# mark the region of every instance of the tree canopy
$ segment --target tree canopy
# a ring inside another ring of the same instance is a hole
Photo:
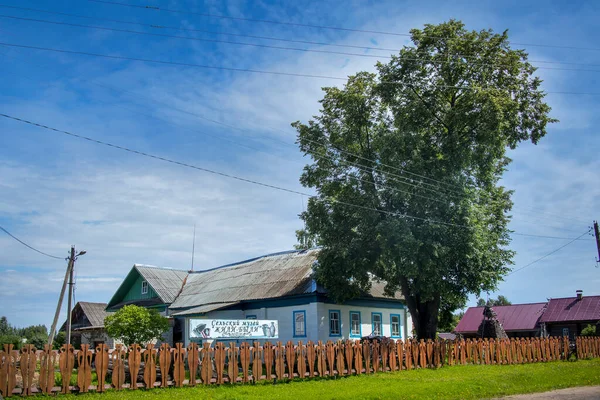
[[[495,299],[491,298],[487,301],[481,298],[478,299],[477,306],[480,307],[486,306],[490,307],[495,306],[502,306],[509,305],[513,304],[505,297],[506,296],[500,295]]]
[[[448,319],[453,310],[465,304],[468,294],[493,290],[512,262],[513,252],[509,249],[510,191],[498,183],[509,162],[506,151],[527,140],[536,143],[546,134],[547,125],[553,122],[534,68],[527,60],[526,51],[511,49],[507,32],[497,34],[490,30],[468,31],[460,21],[452,21],[411,30],[412,46],[406,46],[386,64],[378,63],[375,73],[361,72],[349,77],[344,87],[325,87],[320,113],[307,123],[295,122],[300,150],[313,161],[305,167],[299,181],[317,192],[301,215],[306,227],[303,238],[315,238],[322,247],[315,270],[317,279],[338,302],[358,296],[368,290],[373,279],[386,280],[388,293],[402,290],[419,338],[434,338],[440,308]]]
[[[169,323],[168,318],[162,316],[155,310],[148,309],[134,305],[126,305],[115,313],[106,317],[104,322],[106,331],[109,336],[122,341],[125,345],[130,345],[134,343],[144,345],[155,339],[160,339],[165,332],[169,329]]]

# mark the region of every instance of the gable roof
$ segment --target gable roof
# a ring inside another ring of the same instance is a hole
[[[107,305],[106,303],[86,302],[80,302],[82,301],[76,303],[71,312],[73,322],[75,325],[77,324],[76,317],[79,312],[81,312],[80,316],[81,315],[85,316],[89,322],[89,325],[86,327],[95,328],[104,328],[104,319],[112,313],[105,311]],[[66,328],[66,320],[59,330],[64,331]]]
[[[315,293],[327,293],[323,289],[315,284],[313,277],[313,266],[317,259],[318,249],[298,250],[276,253],[208,270],[190,273],[181,292],[169,308],[176,314],[182,315],[189,313],[195,309],[204,309],[208,305],[277,298],[287,296]],[[384,282],[373,282],[371,291],[367,296],[381,298],[401,300],[399,293],[393,298],[383,295]],[[191,309],[184,312],[175,309]]]
[[[600,296],[584,296],[579,300],[575,297],[552,299],[549,300],[547,309],[541,319],[541,322],[555,322],[578,321],[600,321]]]
[[[545,307],[546,303],[533,303],[529,304],[517,304],[505,306],[496,306],[490,307],[496,312],[498,321],[501,323],[505,331],[524,331],[537,329],[538,323]],[[484,318],[483,312],[485,307],[469,307],[456,327],[454,332],[463,333],[476,333],[480,325]]]
[[[92,326],[97,327],[103,327],[105,318],[112,313],[105,311],[107,304],[105,303],[79,302],[78,303],[81,307],[84,314],[86,315]]]
[[[132,268],[111,299],[108,303],[107,307],[111,307],[116,305],[123,299],[139,275],[153,288],[162,303],[169,304],[173,302],[178,294],[181,290],[184,281],[188,274],[188,271],[173,269],[169,269],[146,265],[139,264],[135,264]]]

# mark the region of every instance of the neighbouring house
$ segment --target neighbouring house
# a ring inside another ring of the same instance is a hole
[[[548,336],[568,336],[572,339],[581,333],[582,329],[589,324],[595,325],[600,323],[600,296],[583,296],[583,292],[578,290],[575,297],[559,298],[549,300],[545,311],[540,320]]]
[[[190,320],[196,318],[277,320],[279,330],[276,341],[293,341],[355,339],[372,334],[405,339],[412,333],[412,322],[400,292],[391,297],[384,294],[385,283],[374,281],[369,292],[343,304],[337,304],[328,297],[325,289],[315,282],[313,271],[319,249],[281,252],[207,270],[193,272],[134,266],[107,306],[107,310],[115,310],[126,304],[137,304],[149,307],[161,307],[173,321],[172,335],[168,341],[190,343],[189,332]],[[151,288],[155,294],[142,298],[142,292]],[[144,289],[144,280],[149,288]]]
[[[496,318],[508,336],[509,337],[534,337],[542,335],[540,320],[547,303],[532,303],[530,304],[518,304],[503,306],[495,306],[491,307],[496,314]],[[479,329],[484,320],[484,313],[485,307],[469,307],[456,327],[454,332],[459,334],[466,338],[474,338],[478,336]]]
[[[188,274],[188,271],[155,267],[146,265],[135,264],[132,268],[106,306],[106,310],[110,312],[114,312],[126,305],[132,304],[156,310],[163,316],[168,316],[168,307],[175,299],[182,289],[183,284]],[[166,342],[172,344],[175,342],[182,341],[181,331],[181,327],[176,324],[180,321],[171,319],[171,328],[163,337]]]
[[[94,348],[100,344],[107,344],[110,348],[114,348],[115,341],[107,335],[104,326],[104,320],[110,313],[105,310],[107,305],[106,303],[83,302],[77,302],[72,311],[71,316],[71,343],[77,348],[82,344],[87,344]],[[60,329],[60,331],[66,331],[66,320]]]

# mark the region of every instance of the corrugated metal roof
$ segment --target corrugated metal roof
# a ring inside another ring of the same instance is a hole
[[[107,304],[105,303],[79,302],[77,303],[81,306],[83,313],[86,315],[92,326],[97,327],[104,327],[104,320],[107,316],[113,314],[105,311]]]
[[[151,266],[135,264],[134,267],[155,291],[162,301],[167,304],[172,303],[180,292],[183,285],[184,280],[188,274],[188,271],[181,270],[160,268]]]
[[[247,261],[205,271],[190,273],[181,293],[171,305],[170,309],[193,307],[207,304],[271,298],[308,293],[312,291],[312,266],[319,250],[300,251],[288,252],[265,256]]]
[[[173,316],[177,316],[197,314],[201,314],[217,310],[231,306],[240,303],[238,302],[228,302],[224,303],[217,303],[204,305],[196,307],[182,311],[170,314]]]
[[[286,296],[314,293],[318,291],[312,277],[312,269],[317,257],[319,249],[280,252],[208,270],[190,273],[182,290],[170,307],[172,310],[203,306],[211,304],[275,298]],[[384,282],[373,282],[372,288],[369,295],[378,298],[391,298],[383,294]],[[399,293],[391,299],[402,300]]]
[[[515,331],[536,330],[539,319],[544,310],[546,303],[533,303],[529,304],[518,304],[506,306],[495,306],[491,308],[496,312],[498,321],[501,323],[505,331]],[[476,333],[484,317],[483,315],[484,307],[470,307],[465,313],[461,320],[455,329],[455,332],[462,333]]]
[[[452,333],[439,333],[438,336],[440,339],[447,340],[454,340],[456,339],[456,335]]]
[[[553,299],[549,300],[547,309],[541,319],[541,322],[554,322],[577,321],[600,321],[600,296],[584,296],[580,301],[576,297]]]

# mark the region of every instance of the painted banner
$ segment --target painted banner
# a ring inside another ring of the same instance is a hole
[[[234,319],[203,319],[189,318],[189,338],[193,340],[230,338],[231,339],[269,339],[278,338],[278,320]]]

